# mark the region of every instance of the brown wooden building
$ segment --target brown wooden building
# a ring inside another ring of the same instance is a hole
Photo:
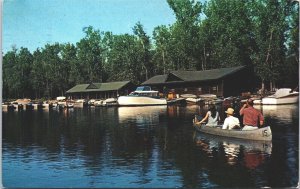
[[[252,91],[252,85],[251,81],[253,78],[251,70],[247,67],[243,66],[239,66],[237,67],[225,68],[208,70],[202,71],[173,71],[167,74],[163,75],[158,75],[151,78],[143,83],[141,85],[146,85],[166,93],[171,91],[177,94],[194,94],[198,95],[205,94],[214,94],[218,96],[224,97],[233,96],[239,96],[243,92]]]
[[[134,90],[136,86],[131,82],[129,81],[121,81],[119,82],[100,83],[80,84],[75,86],[67,91],[66,92],[67,96],[71,98],[72,99],[100,99],[115,98],[118,96],[124,95],[128,95],[130,92]]]

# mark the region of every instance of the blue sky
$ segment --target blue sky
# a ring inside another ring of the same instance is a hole
[[[2,31],[2,51],[5,53],[10,50],[14,46],[19,49],[21,47],[26,47],[32,52],[38,48],[43,47],[47,43],[51,44],[56,42],[63,43],[69,42],[74,44],[84,37],[82,28],[90,25],[101,31],[110,31],[114,34],[123,34],[128,33],[132,34],[132,29],[137,22],[140,21],[148,35],[152,36],[152,32],[155,27],[161,25],[168,25],[175,22],[175,16],[165,0],[4,0],[3,4]]]

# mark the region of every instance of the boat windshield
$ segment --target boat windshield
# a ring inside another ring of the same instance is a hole
[[[159,95],[158,91],[151,91],[151,92],[149,91],[145,92],[141,91],[142,92],[136,91],[131,93],[130,92],[129,96],[139,96],[152,97],[156,98],[160,96]]]
[[[151,87],[147,86],[139,86],[141,87],[136,87],[138,88],[134,91],[151,91]]]

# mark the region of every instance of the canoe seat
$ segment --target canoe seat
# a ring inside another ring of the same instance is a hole
[[[241,130],[243,129],[239,127],[235,127],[230,130],[242,131]]]
[[[241,127],[237,125],[236,125],[231,129],[234,130],[241,130]]]

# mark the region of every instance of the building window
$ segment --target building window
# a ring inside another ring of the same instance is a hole
[[[217,91],[217,87],[215,86],[213,87],[212,88],[213,91]]]

